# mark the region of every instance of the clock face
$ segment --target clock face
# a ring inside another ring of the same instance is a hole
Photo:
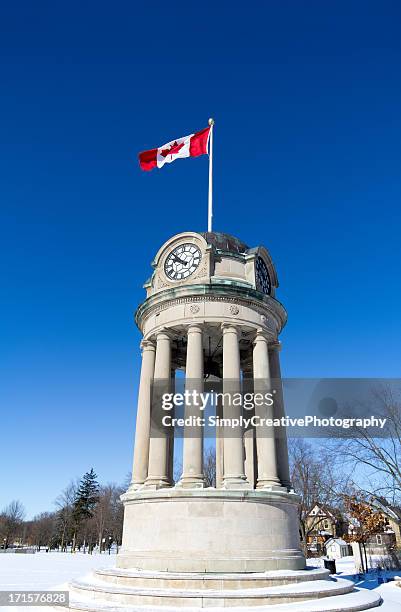
[[[187,243],[177,247],[169,253],[165,261],[164,268],[165,273],[168,278],[175,281],[183,280],[189,277],[199,266],[201,259],[201,252],[199,248],[193,244]]]
[[[256,285],[258,290],[266,294],[270,294],[271,288],[271,283],[267,267],[264,261],[261,257],[257,257],[256,264]]]

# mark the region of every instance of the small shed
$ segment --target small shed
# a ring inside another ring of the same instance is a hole
[[[330,538],[325,542],[325,546],[326,554],[329,559],[339,559],[345,557],[349,555],[349,547],[347,543],[343,539],[339,538]]]

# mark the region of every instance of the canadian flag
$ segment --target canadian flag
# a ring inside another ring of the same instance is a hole
[[[170,163],[180,158],[195,157],[200,155],[207,154],[209,136],[211,127],[208,127],[201,131],[172,141],[160,147],[139,153],[139,161],[141,169],[145,171],[149,171],[156,167],[159,168],[163,167],[165,163]]]

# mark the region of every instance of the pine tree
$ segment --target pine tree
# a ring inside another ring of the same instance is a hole
[[[97,481],[97,476],[92,467],[91,470],[84,475],[81,481],[77,491],[74,503],[74,516],[77,518],[91,518],[93,515],[93,510],[99,499],[99,485]]]
[[[97,476],[92,467],[89,472],[85,473],[81,480],[77,491],[75,497],[73,511],[73,517],[75,525],[73,543],[73,550],[75,550],[76,540],[76,534],[79,527],[83,521],[92,518],[94,509],[99,500],[99,485],[97,481]]]

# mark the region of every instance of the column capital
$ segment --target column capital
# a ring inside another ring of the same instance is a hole
[[[253,342],[254,346],[257,342],[265,342],[269,343],[270,338],[268,333],[262,328],[257,328],[255,336]]]
[[[151,350],[149,351],[154,351],[156,350],[156,346],[154,341],[147,339],[142,339],[142,340],[140,343],[140,347],[142,351]]]
[[[201,324],[199,323],[190,323],[187,327],[187,334],[192,333],[198,333],[203,334],[203,329]]]
[[[234,333],[238,336],[240,331],[237,326],[230,322],[223,322],[221,325],[221,329],[223,332],[223,334],[230,333]]]
[[[157,331],[156,331],[154,335],[157,341],[160,339],[172,340],[172,332],[167,328],[162,327]]]

